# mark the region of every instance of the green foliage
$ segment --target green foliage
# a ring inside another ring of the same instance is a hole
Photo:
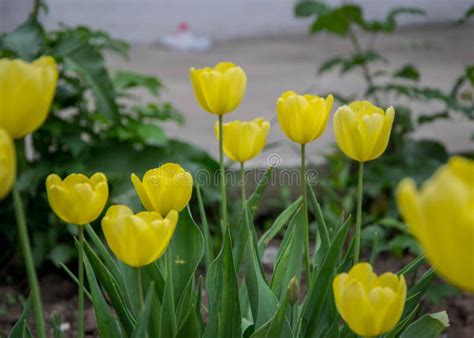
[[[75,259],[76,251],[72,246],[71,231],[50,211],[45,194],[44,182],[47,175],[52,172],[63,175],[73,172],[91,173],[102,170],[109,177],[112,201],[128,201],[132,187],[127,173],[135,172],[140,174],[164,161],[175,161],[192,172],[200,168],[212,171],[217,168],[216,162],[205,152],[193,146],[168,138],[162,126],[164,122],[184,123],[184,117],[168,102],[163,102],[160,98],[162,83],[155,77],[125,70],[119,70],[113,75],[107,67],[104,57],[106,52],[113,52],[127,58],[128,46],[125,42],[111,38],[106,32],[93,30],[85,26],[71,27],[64,26],[55,31],[46,31],[34,15],[12,32],[0,35],[0,57],[21,58],[30,61],[42,55],[51,55],[56,59],[60,74],[51,112],[43,126],[32,135],[32,146],[35,155],[20,168],[18,182],[28,210],[28,225],[32,232],[33,246],[36,263],[41,264],[47,257],[57,264]],[[16,243],[15,222],[11,215],[12,203],[8,198],[0,203],[0,233],[10,243]],[[15,257],[15,252],[7,251],[0,254],[0,262],[5,262]],[[145,91],[150,92],[151,98],[145,102],[136,94]],[[7,244],[10,249],[16,246]]]

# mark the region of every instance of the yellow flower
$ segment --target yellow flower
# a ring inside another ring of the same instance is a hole
[[[164,219],[158,212],[148,212],[146,211],[135,214],[127,206],[121,205],[114,205],[107,210],[106,214],[102,220],[102,228],[107,242],[111,250],[120,260],[129,265],[135,267],[139,267],[150,264],[162,256],[168,246],[174,232],[178,219],[177,211],[171,210]]]
[[[46,184],[47,193],[50,206],[59,218],[68,223],[80,225],[85,225],[97,219],[104,208],[109,195],[107,180],[106,176],[102,173],[96,173],[89,178],[82,174],[70,174],[63,181],[57,174],[52,174],[47,177]]]
[[[18,59],[14,60],[4,59],[0,59],[0,77],[1,81],[0,90],[0,128],[4,128],[15,139],[20,138],[38,129],[45,120],[48,114],[55,91],[58,75],[57,67],[54,58],[47,56],[43,56],[32,63],[28,63]]]
[[[336,141],[339,147],[346,155],[354,160],[361,162],[369,161],[377,158],[383,154],[388,144],[395,113],[393,107],[389,107],[386,111],[374,105],[368,101],[355,101],[348,105],[343,106],[338,109],[334,115],[333,122]]]
[[[342,273],[336,276],[333,282],[333,290],[336,306],[339,313],[349,326],[353,332],[361,336],[371,337],[386,333],[392,329],[399,321],[404,308],[407,288],[404,277],[388,272],[378,276],[374,273],[370,264],[366,263],[359,263],[352,267],[349,273]]]
[[[15,181],[16,175],[16,154],[14,144],[11,138],[8,134],[4,129],[0,129],[0,200],[4,198],[10,191]]]
[[[223,145],[224,151],[228,157],[234,161],[241,162],[246,162],[259,154],[265,146],[267,137],[270,129],[270,123],[263,118],[260,117],[250,121],[242,121],[238,120],[226,123],[223,124],[223,132],[225,136]],[[219,139],[219,126],[217,122],[215,124],[215,130],[216,138]]]
[[[328,95],[325,99],[314,95],[299,95],[293,91],[287,91],[282,93],[277,102],[277,115],[280,126],[288,138],[297,143],[304,144],[311,142],[321,136],[326,127],[327,123],[334,100],[332,95]]]
[[[179,212],[186,207],[190,200],[192,194],[193,180],[191,174],[183,169],[180,165],[172,163],[167,163],[157,168],[148,170],[143,177],[143,182],[134,174],[131,175],[131,179],[137,193],[144,207],[150,211],[156,211],[162,215],[166,215],[172,210]]]
[[[473,261],[474,245],[474,161],[460,157],[452,157],[446,165],[442,166],[418,191],[413,180],[407,178],[401,181],[397,190],[397,198],[400,211],[411,231],[418,240],[429,262],[445,280],[463,289],[474,292],[474,265]]]
[[[247,78],[245,73],[241,68],[230,62],[222,62],[212,67],[207,67],[200,69],[190,68],[190,77],[197,101],[205,111],[218,115],[224,115],[236,109],[242,100],[245,94]]]

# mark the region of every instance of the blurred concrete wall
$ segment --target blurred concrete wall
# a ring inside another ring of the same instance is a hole
[[[282,34],[300,32],[304,33],[307,29],[309,20],[296,19],[293,15],[294,0],[47,0],[50,13],[42,18],[48,27],[55,27],[60,23],[71,25],[85,24],[106,30],[117,36],[132,42],[145,43],[156,41],[159,36],[174,31],[179,22],[187,21],[194,30],[211,35],[218,39],[227,38]],[[425,9],[429,15],[424,18],[405,17],[404,23],[449,21],[457,18],[472,4],[471,0],[361,0],[356,2],[362,4],[369,18],[384,17],[390,8],[402,6],[417,6]],[[32,0],[0,0],[0,31],[10,31],[26,17],[31,7]],[[329,0],[330,3],[337,3],[337,0]]]

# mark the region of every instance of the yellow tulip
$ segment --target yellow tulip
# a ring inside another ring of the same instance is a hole
[[[334,115],[333,122],[336,141],[339,147],[346,155],[354,160],[361,162],[369,161],[377,158],[383,154],[388,144],[395,113],[393,107],[389,107],[386,111],[374,105],[368,101],[355,101],[348,105],[343,106],[338,109]]]
[[[80,225],[85,225],[97,219],[103,210],[107,201],[109,193],[107,179],[103,173],[96,173],[89,178],[82,174],[70,174],[63,181],[57,174],[52,174],[47,177],[46,184],[47,193],[50,206],[59,218],[68,223]]]
[[[474,292],[474,265],[473,261],[474,245],[474,161],[460,157],[452,157],[447,164],[443,166],[418,190],[414,181],[407,178],[401,181],[397,190],[397,198],[400,211],[411,231],[418,240],[429,262],[445,280],[467,291]]]
[[[54,59],[48,56],[44,56],[31,63],[28,63],[18,59],[14,60],[4,59],[0,59],[0,128],[4,128],[15,139],[20,138],[34,131],[40,127],[47,117],[55,91],[58,77],[58,70]]]
[[[204,110],[210,113],[218,115],[224,115],[236,109],[242,100],[245,94],[247,78],[245,73],[241,68],[230,62],[222,62],[212,67],[207,67],[200,69],[190,68],[190,76],[195,95],[198,102]]]
[[[148,265],[161,257],[168,246],[174,232],[178,219],[177,211],[171,210],[164,219],[158,212],[150,212],[146,211],[135,214],[127,206],[121,205],[114,205],[107,210],[106,214],[102,220],[102,227],[107,243],[114,254],[122,261],[130,266],[137,267]]]
[[[162,215],[166,215],[172,210],[179,212],[186,207],[190,200],[192,194],[193,180],[191,174],[183,169],[180,165],[172,163],[167,163],[157,168],[148,170],[143,177],[142,182],[135,173],[131,175],[131,179],[137,193],[144,207],[150,211],[156,211]]]
[[[251,159],[259,154],[265,146],[270,127],[270,123],[263,118],[260,117],[250,121],[242,121],[238,120],[226,123],[223,124],[223,133],[225,136],[223,145],[225,154],[234,161],[243,163]],[[215,126],[215,130],[216,138],[219,139],[219,131],[218,124],[216,121]]]
[[[400,319],[403,311],[405,302],[407,289],[404,277],[388,272],[378,276],[374,273],[370,264],[366,263],[359,263],[352,267],[349,273],[342,273],[336,276],[333,282],[333,290],[336,306],[339,313],[344,320],[348,324],[352,331],[361,336],[371,337],[386,333],[392,329]]]
[[[0,200],[4,198],[10,191],[15,181],[16,175],[16,156],[15,147],[13,142],[11,138],[8,134],[4,129],[0,129]]]
[[[277,102],[277,115],[280,126],[288,138],[297,143],[304,144],[311,142],[321,136],[326,127],[327,123],[334,100],[332,95],[328,95],[325,99],[314,95],[299,95],[293,91],[287,91],[280,96]]]

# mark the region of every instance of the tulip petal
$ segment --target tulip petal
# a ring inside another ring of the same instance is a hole
[[[154,209],[153,205],[148,196],[138,176],[133,173],[131,175],[131,179],[132,183],[141,202],[145,208],[146,209],[150,211],[153,211]]]
[[[352,331],[362,336],[377,336],[379,333],[379,329],[374,320],[376,317],[367,298],[363,285],[357,281],[352,281],[343,290],[341,298],[341,308],[344,310],[341,314],[342,318],[347,322]]]
[[[380,332],[385,333],[389,331],[397,324],[401,317],[403,311],[406,298],[406,284],[405,280],[403,276],[401,276],[399,281],[398,286],[393,295],[393,299],[387,307],[384,313],[383,318],[381,322]]]

